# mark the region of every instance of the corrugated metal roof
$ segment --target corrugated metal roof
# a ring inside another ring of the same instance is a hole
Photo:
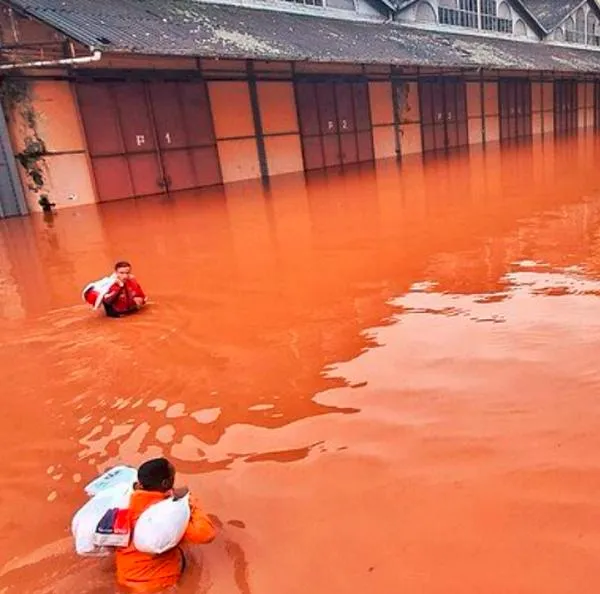
[[[188,0],[10,0],[12,4],[86,45],[112,52],[132,52],[144,54],[187,55],[210,57],[350,63],[377,63],[412,66],[451,67],[481,67],[493,69],[578,71],[591,72],[600,70],[600,51],[555,46],[500,37],[450,34],[424,30],[394,23],[358,22]]]

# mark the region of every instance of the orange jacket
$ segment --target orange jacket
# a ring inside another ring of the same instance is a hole
[[[163,589],[176,584],[181,576],[182,568],[182,552],[177,548],[158,555],[154,555],[137,551],[132,542],[128,547],[116,549],[116,567],[118,583],[135,591],[154,591]],[[216,534],[215,528],[207,516],[195,505],[191,503],[191,515],[189,524],[181,543],[199,544],[211,542]],[[165,493],[135,490],[130,501],[133,529],[139,517],[150,506],[170,496]]]

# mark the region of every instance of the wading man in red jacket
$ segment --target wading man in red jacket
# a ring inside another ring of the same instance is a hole
[[[124,261],[119,261],[115,266],[115,281],[105,294],[102,300],[106,313],[109,317],[120,317],[139,310],[146,302],[147,298],[143,290],[137,281],[131,273],[131,263]]]

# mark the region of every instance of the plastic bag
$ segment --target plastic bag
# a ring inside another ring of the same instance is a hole
[[[189,494],[182,498],[177,500],[170,498],[162,501],[151,506],[141,514],[136,523],[133,536],[133,544],[138,551],[153,554],[160,554],[176,547],[182,539],[189,523],[191,513],[189,499]]]
[[[133,467],[122,465],[117,465],[104,472],[104,473],[89,483],[85,488],[86,494],[91,497],[96,495],[105,490],[124,483],[131,484],[137,480],[137,470]]]
[[[124,509],[128,507],[133,487],[133,483],[122,483],[111,488],[105,489],[93,497],[77,511],[72,521],[71,530],[74,537],[76,553],[83,556],[107,556],[111,551],[104,546],[96,544],[95,540],[96,530],[100,522],[108,511],[112,509]]]

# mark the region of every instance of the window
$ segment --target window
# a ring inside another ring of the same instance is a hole
[[[585,43],[585,31],[583,11],[578,11],[576,19],[570,18],[565,22],[565,40],[570,43]]]
[[[443,24],[472,28],[511,34],[513,32],[512,17],[509,9],[505,2],[501,2],[499,9],[497,0],[479,0],[481,8],[481,14],[478,13],[478,0],[459,0],[458,7],[453,7],[447,6],[448,2],[440,2],[439,11],[439,22]]]
[[[558,41],[565,41],[569,43],[580,44],[585,44],[592,46],[600,47],[600,23],[595,10],[590,10],[586,13],[582,7],[581,7],[566,19],[563,30],[557,29],[554,34],[554,39]]]
[[[422,0],[417,6],[416,17],[416,22],[430,22],[435,23],[437,19],[436,18],[436,14],[434,9],[429,3]]]
[[[514,31],[517,36],[527,37],[527,29],[523,21],[519,19],[516,23]]]
[[[449,25],[473,28],[478,28],[477,0],[460,0],[458,8],[451,8],[439,5],[439,19],[440,23]]]
[[[576,43],[585,44],[585,16],[583,8],[579,8],[576,14],[575,22],[576,24],[575,31]]]
[[[569,17],[565,23],[565,39],[567,42],[574,43],[576,38],[575,23],[573,19]]]
[[[468,18],[469,22],[474,24],[468,26],[477,26],[477,0],[459,0],[460,11],[464,13]]]
[[[598,20],[592,12],[589,12],[587,19],[587,45],[600,46],[600,36],[599,31]]]
[[[508,33],[513,33],[513,22],[511,10],[509,6],[506,2],[500,2],[498,9],[498,26],[497,30],[501,32]]]
[[[482,28],[488,30],[496,30],[497,12],[497,8],[495,0],[481,0],[482,24]]]

